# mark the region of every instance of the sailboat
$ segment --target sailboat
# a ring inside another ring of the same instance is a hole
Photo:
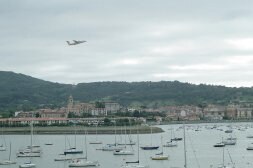
[[[160,148],[162,148],[162,152],[157,154],[156,155],[151,157],[152,160],[168,160],[169,155],[168,157],[168,155],[164,155],[163,150],[163,146]],[[161,135],[161,145],[162,143],[163,145],[163,140],[162,139],[163,139]]]
[[[85,151],[86,153],[85,160],[76,159],[72,160],[72,161],[69,165],[69,167],[97,167],[99,166],[99,162],[97,161],[92,161],[88,160],[87,145],[86,137],[87,131],[85,134]]]
[[[64,153],[65,155],[70,154],[81,154],[84,152],[81,150],[76,149],[76,131],[75,129],[75,133],[74,140],[75,138],[75,143],[74,147],[70,147],[70,148],[65,150]]]
[[[226,140],[221,141],[226,145],[235,145],[237,141],[237,138],[232,136],[232,134],[229,134],[231,135],[227,138],[226,139]]]
[[[102,141],[99,141],[97,138],[97,130],[98,122],[96,125],[96,140],[94,141],[88,142],[91,144],[102,144]]]
[[[139,148],[139,131],[137,127],[137,140],[138,144],[137,142],[138,148],[137,146],[138,152],[138,159],[139,160],[135,161],[130,162],[132,161],[125,162],[125,165],[122,165],[121,168],[147,168],[150,166],[140,164],[139,154],[140,156],[139,150],[140,146]]]
[[[3,126],[2,129],[2,136],[1,134],[4,144],[1,144],[0,147],[0,151],[6,151],[6,143],[3,133]]]
[[[228,152],[232,165],[228,164],[229,165],[225,165],[225,163],[224,159],[225,161],[224,156],[224,147],[223,150],[223,157],[222,164],[219,165],[218,168],[235,168],[235,164],[233,162],[229,152]]]
[[[11,156],[11,142],[10,144],[10,148],[9,155],[9,159],[7,160],[0,161],[0,165],[4,165],[17,164],[15,163],[17,162],[13,161],[10,160]]]
[[[30,138],[31,138],[30,142],[31,142],[30,146],[29,146],[26,148],[18,151],[17,155],[16,153],[17,157],[40,157],[41,155],[41,148],[40,150],[39,146],[37,146],[33,145],[33,121],[32,119],[30,124],[31,126]]]
[[[151,131],[151,144],[150,145],[142,146],[141,145],[141,149],[146,150],[155,150],[159,148],[159,146],[156,146],[152,145],[152,127],[150,127]]]
[[[39,155],[40,157],[40,153],[35,153],[31,152],[33,151],[33,121],[32,119],[30,124],[31,126],[31,145],[30,143],[31,148],[29,153],[19,153],[17,156],[19,157],[23,155],[25,156],[23,157],[30,157],[30,161],[26,162],[23,164],[19,165],[20,168],[35,168],[36,166],[37,165],[31,162],[31,157],[36,156],[34,155]]]
[[[103,145],[101,149],[97,149],[99,150],[106,151],[112,151],[124,149],[123,148],[122,146],[118,146],[117,141],[117,135],[116,137],[117,133],[116,126],[116,121],[115,119],[114,132],[114,143],[112,144],[108,144],[104,146]]]
[[[36,164],[32,163],[31,162],[31,161],[27,162],[26,162],[18,167],[23,168],[35,168],[36,166]]]
[[[131,133],[131,129],[130,127],[129,132],[128,136],[129,142],[126,142],[126,135],[127,137],[126,130],[126,125],[125,127],[125,143],[118,143],[118,145],[135,145],[136,143],[132,140]],[[131,127],[131,120],[129,120],[130,125]]]
[[[75,159],[85,159],[85,157],[75,157],[75,158],[67,156],[68,155],[63,154],[59,154],[59,156],[53,160],[56,161],[69,161]],[[67,139],[65,134],[65,150],[66,148],[66,139]]]
[[[114,150],[113,154],[116,155],[134,155],[134,153],[133,149],[131,150],[126,149],[127,142],[126,141],[126,125],[125,128],[125,148],[123,149],[118,150]]]
[[[183,123],[183,142],[184,156],[184,168],[187,168],[187,157],[186,144],[185,131],[185,123]]]
[[[2,144],[0,146],[0,151],[6,151],[6,147]]]
[[[171,140],[165,143],[167,144],[163,145],[163,147],[177,147],[178,146],[177,141],[173,141],[172,134],[173,129],[171,129]]]
[[[179,137],[175,137],[175,132],[173,131],[174,138],[171,137],[171,142],[174,141],[180,141],[184,138]]]

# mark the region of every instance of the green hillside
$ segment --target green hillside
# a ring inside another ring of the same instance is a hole
[[[69,95],[73,95],[74,99],[82,102],[99,101],[115,101],[125,106],[139,106],[141,105],[149,107],[156,107],[166,105],[179,105],[190,104],[199,105],[204,103],[223,104],[227,104],[232,101],[253,101],[253,88],[231,88],[222,86],[204,85],[197,85],[175,81],[147,82],[104,82],[82,83],[76,85],[62,84],[45,81],[21,74],[14,73],[12,72],[0,71],[0,112],[8,112],[18,110],[27,110],[46,107],[60,107],[65,105]]]
[[[31,108],[37,108],[41,107],[45,105],[64,105],[67,96],[72,93],[70,93],[72,86],[63,84],[49,82],[21,74],[18,74],[11,72],[0,71],[0,111],[17,110],[28,110]]]

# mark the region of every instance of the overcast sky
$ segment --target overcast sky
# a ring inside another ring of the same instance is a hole
[[[54,82],[74,84],[84,82],[107,81],[171,81],[175,80],[197,84],[210,84],[230,86],[253,86],[253,0],[142,0],[52,0],[48,1],[42,0],[0,0],[0,70],[26,74],[38,78]],[[66,40],[86,40],[87,43],[71,46],[67,45]]]

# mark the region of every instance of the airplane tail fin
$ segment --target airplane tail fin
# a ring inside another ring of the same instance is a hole
[[[68,41],[66,41],[69,46],[70,44],[70,42]]]

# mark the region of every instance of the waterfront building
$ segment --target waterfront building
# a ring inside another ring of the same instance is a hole
[[[252,117],[252,110],[253,112],[252,108],[248,108],[242,107],[244,108],[238,107],[236,113],[237,111],[237,116],[236,114],[237,119],[251,119]]]
[[[107,112],[106,108],[93,108],[91,112],[92,115],[95,116],[107,116]]]
[[[51,110],[53,109],[41,109],[39,110],[39,114],[41,118],[67,118],[67,113],[65,108],[60,108],[62,109]]]
[[[222,120],[225,115],[226,108],[224,107],[226,106],[213,105],[209,105],[203,109],[203,113],[204,119],[209,120]]]
[[[114,102],[105,102],[104,105],[105,103],[105,108],[107,112],[107,113],[111,114],[119,112],[120,108],[120,105],[118,103]]]

